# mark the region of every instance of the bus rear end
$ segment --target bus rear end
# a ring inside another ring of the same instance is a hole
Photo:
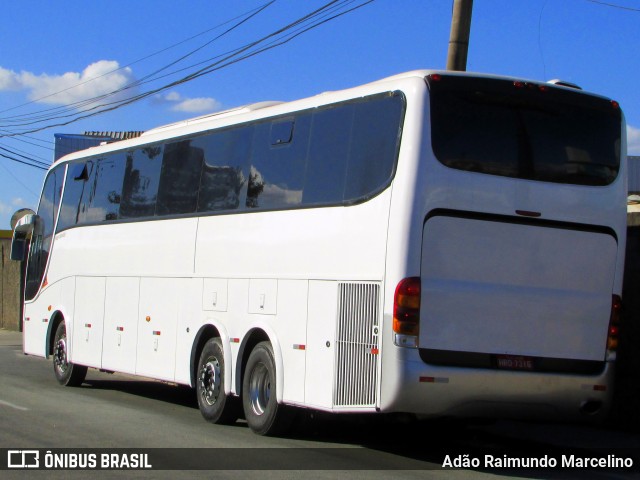
[[[386,398],[391,409],[431,415],[489,415],[527,417],[603,417],[609,408],[620,310],[626,227],[626,178],[620,155],[624,145],[622,112],[614,101],[575,90],[542,83],[452,74],[431,74],[426,77],[429,97],[422,156],[416,170],[415,199],[412,203],[406,275],[395,286],[393,301],[393,335],[396,351],[397,393]]]

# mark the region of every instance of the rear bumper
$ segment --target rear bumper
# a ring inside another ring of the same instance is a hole
[[[428,365],[421,360],[417,350],[398,348],[392,364],[386,366],[382,379],[381,410],[387,412],[406,412],[428,417],[445,416],[470,417],[474,416],[527,419],[538,418],[577,421],[597,421],[606,418],[611,405],[612,394],[613,364],[607,362],[604,370],[596,375],[585,375],[513,371]]]

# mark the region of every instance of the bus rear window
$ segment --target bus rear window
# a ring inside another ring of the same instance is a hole
[[[575,91],[570,91],[549,85],[493,79],[440,75],[427,77],[430,91],[433,151],[440,162],[451,168],[500,176],[557,183],[600,186],[612,183],[617,176],[620,163],[621,112],[617,104],[606,99]]]

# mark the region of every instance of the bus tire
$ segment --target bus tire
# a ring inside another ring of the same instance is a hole
[[[224,372],[225,368],[223,348],[219,338],[212,338],[204,345],[198,365],[196,384],[196,390],[198,403],[201,414],[208,422],[219,424],[233,424],[238,419],[240,411],[238,398],[226,395],[224,390],[225,380]]]
[[[64,386],[80,386],[83,382],[87,373],[87,366],[71,364],[68,360],[68,344],[66,332],[66,324],[62,320],[58,325],[54,336],[53,349],[53,367],[55,376],[58,382]]]
[[[276,392],[276,371],[272,346],[270,342],[262,341],[255,346],[250,355],[244,372],[242,392],[243,407],[247,423],[253,432],[262,435],[276,435],[284,433],[290,425],[292,418],[292,413],[286,406],[278,404]]]

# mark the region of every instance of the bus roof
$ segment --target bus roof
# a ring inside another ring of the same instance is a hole
[[[349,96],[353,97],[372,93],[377,88],[390,88],[389,83],[397,83],[410,79],[422,79],[431,74],[453,75],[515,80],[539,84],[547,82],[506,76],[474,72],[420,69],[405,72],[380,79],[368,83],[345,89],[323,92],[313,96],[287,102],[275,101],[268,101],[258,102],[204,115],[154,128],[143,133],[137,138],[99,145],[83,150],[71,153],[55,161],[54,165],[63,162],[71,161],[90,156],[94,156],[156,142],[173,136],[178,137],[225,126],[224,120],[237,117],[237,121],[229,121],[229,125],[240,123],[274,115],[279,115],[314,107],[335,101],[343,100]],[[574,86],[565,86],[565,82],[557,83],[553,81],[555,87],[575,90]]]

